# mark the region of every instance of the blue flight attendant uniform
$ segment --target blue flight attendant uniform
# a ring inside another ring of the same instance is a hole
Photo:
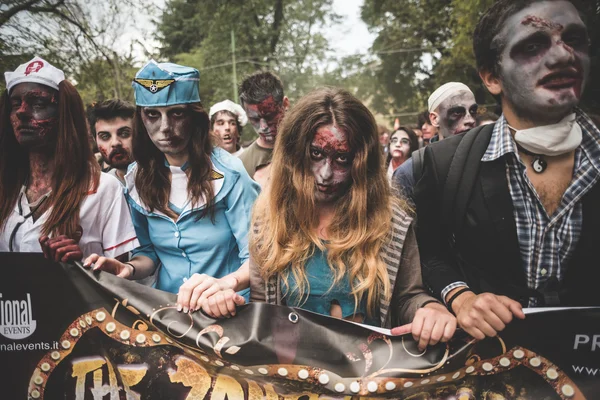
[[[157,266],[162,262],[155,285],[158,289],[174,293],[178,292],[180,286],[194,273],[205,274],[217,278],[223,277],[237,270],[249,258],[248,235],[252,208],[260,190],[259,185],[249,177],[240,160],[216,146],[210,155],[213,166],[212,182],[214,193],[214,223],[209,214],[197,219],[205,207],[205,203],[192,205],[188,200],[176,221],[157,210],[151,212],[141,200],[134,184],[138,164],[133,164],[125,177],[126,183],[126,196],[130,205],[133,223],[141,246],[132,252],[134,256],[141,255],[151,258]],[[172,172],[176,172],[174,167],[170,167]]]

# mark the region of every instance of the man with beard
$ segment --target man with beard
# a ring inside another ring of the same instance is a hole
[[[135,107],[129,103],[118,99],[112,99],[90,105],[87,111],[90,128],[99,150],[102,156],[103,166],[103,171],[115,176],[123,185],[125,184],[124,177],[127,171],[127,167],[132,161],[132,142],[133,120]]]
[[[600,132],[591,120],[577,107],[590,72],[590,53],[587,29],[576,7],[568,0],[498,0],[481,18],[474,33],[474,50],[480,75],[487,88],[501,103],[503,114],[497,122],[445,140],[425,150],[423,176],[416,186],[414,196],[419,219],[418,234],[424,280],[432,292],[447,304],[464,330],[477,339],[497,335],[514,317],[525,318],[521,307],[548,306],[600,306],[600,292],[597,288],[600,272],[596,260],[597,238],[600,233],[600,213],[596,212],[600,198]]]
[[[240,157],[248,173],[253,179],[257,179],[254,174],[262,168],[267,168],[271,161],[279,124],[289,106],[289,100],[284,94],[282,81],[271,72],[257,72],[245,78],[240,87],[240,96],[241,104],[247,115],[248,119],[259,136],[257,140],[244,151]],[[266,181],[269,177],[262,177]]]
[[[441,86],[431,94],[428,100],[429,121],[438,134],[431,139],[431,143],[439,141],[445,138],[465,132],[475,127],[475,118],[478,107],[473,94],[469,87],[459,82],[450,82]],[[421,173],[421,163],[410,158],[393,172],[392,184],[396,190],[412,202],[413,188]],[[420,149],[417,157],[419,161],[423,155],[424,149]],[[424,131],[431,129],[423,124]]]
[[[229,100],[225,100],[215,104],[210,108],[209,115],[212,132],[219,146],[231,154],[239,157],[245,149],[240,144],[240,140],[243,126],[245,126],[248,120],[246,113],[241,106]]]

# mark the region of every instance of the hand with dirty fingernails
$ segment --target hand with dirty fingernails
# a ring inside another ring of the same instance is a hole
[[[427,346],[436,344],[440,342],[448,342],[453,336],[457,326],[456,318],[440,303],[430,303],[417,310],[412,323],[391,329],[392,335],[399,335],[412,333],[414,340],[418,342],[418,347],[420,351],[424,351]]]
[[[215,278],[205,274],[193,274],[179,289],[177,300],[177,307],[178,311],[189,312],[193,312],[203,308],[204,312],[212,316],[211,310],[208,306],[207,300],[215,294],[228,289],[235,289],[238,283],[236,278],[230,275],[220,279]]]
[[[56,262],[80,261],[83,257],[83,253],[78,244],[82,236],[82,230],[78,229],[71,238],[65,235],[60,235],[54,238],[51,238],[46,235],[40,237],[39,242],[45,257]]]
[[[83,266],[87,268],[91,266],[94,271],[101,270],[126,279],[131,279],[133,274],[133,268],[131,264],[123,263],[117,260],[117,259],[99,256],[98,254],[93,254],[85,259]]]

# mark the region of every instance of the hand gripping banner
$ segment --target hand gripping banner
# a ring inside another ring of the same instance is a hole
[[[190,315],[176,311],[175,296],[103,273],[93,273],[76,265],[52,263],[35,254],[0,254],[0,263],[3,273],[0,286],[0,390],[2,399],[109,399],[242,400],[249,399],[284,400],[332,398],[395,398],[421,400],[596,399],[600,390],[600,308],[537,310],[528,313],[525,320],[512,322],[497,338],[476,341],[459,331],[449,344],[440,344],[420,353],[411,336],[391,336],[386,332],[288,307],[257,304],[242,306],[234,318],[215,320],[199,312]]]

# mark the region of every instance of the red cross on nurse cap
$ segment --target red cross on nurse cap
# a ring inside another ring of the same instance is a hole
[[[16,71],[10,72],[5,72],[6,87],[9,91],[17,84],[26,82],[39,83],[53,88],[57,90],[59,89],[58,85],[66,78],[63,71],[55,67],[40,57],[34,57],[33,59],[17,67]]]

